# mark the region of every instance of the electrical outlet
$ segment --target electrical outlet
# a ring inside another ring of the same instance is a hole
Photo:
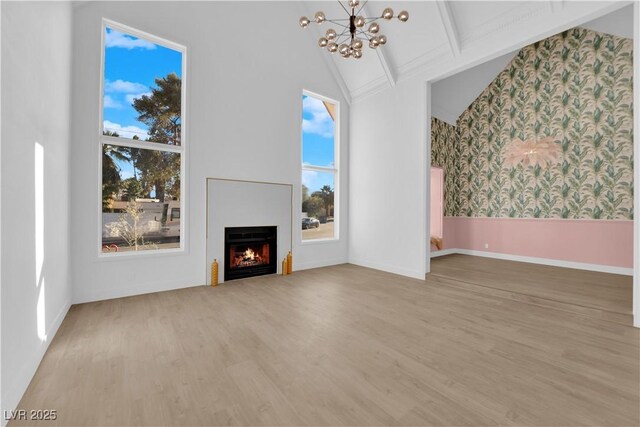
[[[488,249],[489,248],[489,244],[487,243],[485,243],[484,246],[485,249]]]

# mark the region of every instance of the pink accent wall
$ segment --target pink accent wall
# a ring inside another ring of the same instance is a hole
[[[443,233],[443,222],[444,216],[443,212],[444,196],[444,172],[442,168],[432,166],[431,171],[431,193],[430,214],[431,212],[430,221],[430,232],[431,236],[442,237]]]
[[[542,219],[489,218],[479,217],[444,217],[444,249],[456,248],[576,262],[629,268],[633,268],[633,220],[596,220]],[[489,247],[485,248],[487,242]]]

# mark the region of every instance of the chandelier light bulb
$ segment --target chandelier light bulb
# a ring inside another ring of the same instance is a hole
[[[366,1],[358,0],[338,0],[347,16],[332,18],[328,18],[324,12],[319,10],[313,15],[311,19],[306,16],[299,17],[299,25],[303,28],[307,28],[311,23],[322,24],[326,21],[340,26],[340,31],[333,28],[327,28],[326,33],[317,40],[319,48],[325,48],[331,53],[338,53],[344,58],[360,59],[363,55],[363,47],[367,41],[370,49],[375,49],[387,43],[387,37],[381,33],[380,19],[389,20],[397,17],[400,22],[407,22],[410,16],[408,10],[402,10],[395,16],[392,7],[386,7],[380,15],[374,16],[358,15]],[[344,7],[345,2],[351,9]],[[342,21],[346,23],[337,23]]]

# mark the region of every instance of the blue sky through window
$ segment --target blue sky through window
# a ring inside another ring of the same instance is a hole
[[[105,53],[103,107],[103,127],[105,131],[117,132],[120,137],[129,138],[137,136],[143,141],[148,138],[146,125],[137,120],[138,112],[132,107],[133,100],[151,92],[151,88],[155,87],[155,79],[164,77],[173,72],[182,79],[182,53],[134,36],[107,27],[105,31]],[[134,167],[130,162],[114,159],[120,171],[120,175],[123,180],[134,176]]]
[[[111,28],[106,28],[105,39],[104,101],[103,120],[104,130],[116,131],[121,137],[131,138],[136,135],[143,140],[147,138],[147,127],[136,119],[138,115],[132,105],[133,99],[150,93],[155,84],[155,78],[162,78],[173,72],[182,78],[182,53],[118,31]]]
[[[322,101],[311,96],[303,95],[302,128],[302,156],[303,164],[327,167],[334,167],[335,163],[334,142],[335,124]],[[303,170],[302,175],[302,184],[306,185],[309,189],[309,193],[319,190],[324,185],[328,185],[334,190],[333,173],[322,173],[314,171]]]

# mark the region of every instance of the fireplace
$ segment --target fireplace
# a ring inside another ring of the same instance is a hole
[[[224,277],[225,281],[261,275],[277,273],[277,226],[262,226],[258,227],[225,227],[225,254]]]

